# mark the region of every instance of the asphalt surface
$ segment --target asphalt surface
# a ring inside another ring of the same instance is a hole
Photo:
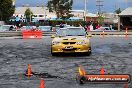
[[[75,80],[78,66],[81,65],[83,66],[88,74],[99,74],[102,67],[105,69],[106,73],[113,74],[131,74],[132,76],[132,37],[129,37],[127,40],[123,37],[116,37],[118,36],[111,37],[107,37],[103,38],[99,36],[97,38],[97,36],[91,38],[92,51],[92,55],[88,56],[76,55],[53,56],[50,53],[50,44],[52,40],[50,37],[45,37],[42,39],[37,39],[39,40],[33,39],[16,39],[0,38],[0,88],[39,88],[39,86],[40,78],[44,78],[45,84],[45,88],[124,88],[124,84],[86,84],[82,85],[78,84]],[[27,68],[28,63],[32,64],[31,65],[32,71],[38,74],[41,74],[41,76],[35,76],[35,75],[29,78],[25,76],[24,75]],[[128,83],[129,87],[132,88],[132,83]]]

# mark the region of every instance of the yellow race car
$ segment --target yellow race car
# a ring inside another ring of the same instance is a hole
[[[90,38],[91,36],[87,34],[84,28],[80,27],[70,27],[66,28],[63,28],[58,30],[55,36],[50,37],[55,39],[52,40],[51,49],[51,53],[53,56],[59,53],[84,53],[88,55],[92,54],[91,53],[91,49],[89,36]]]

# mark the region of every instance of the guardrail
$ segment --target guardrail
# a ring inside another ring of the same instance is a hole
[[[8,37],[17,36],[21,36],[21,32],[13,31],[7,31],[3,32],[0,32],[0,37]]]
[[[19,31],[7,31],[3,32],[0,32],[0,37],[9,37],[18,36],[22,36],[22,33]],[[104,35],[125,35],[127,33],[125,32],[105,32],[104,31]],[[43,32],[43,36],[50,36],[55,34],[57,32],[53,31],[49,31],[47,32]],[[103,33],[103,32],[88,32],[91,33],[93,35],[102,35]],[[132,32],[128,32],[127,35],[132,35]]]
[[[120,32],[116,31],[117,32],[88,32],[91,33],[93,35],[102,35],[100,34],[109,35],[126,35],[126,34],[125,30],[124,32]],[[132,35],[132,32],[127,32],[127,35]]]
[[[22,33],[19,31],[7,31],[3,32],[0,32],[0,37],[9,37],[18,36],[22,36]],[[57,32],[49,31],[47,32],[43,32],[43,36],[50,36],[55,34]]]

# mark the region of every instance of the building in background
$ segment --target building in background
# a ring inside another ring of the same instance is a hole
[[[96,22],[98,17],[97,14],[89,13],[87,13],[86,16],[86,21],[89,22]]]
[[[25,18],[24,14],[26,10],[27,9],[29,8],[33,13],[32,17],[31,15],[32,20],[30,21],[35,22],[47,20],[56,20],[57,18],[57,16],[55,12],[49,12],[48,8],[46,7],[41,6],[33,7],[29,7],[29,5],[25,5],[27,6],[17,7],[16,8],[12,18],[15,18],[16,16],[20,17],[21,21],[26,22],[26,16]],[[71,10],[71,14],[74,15],[67,20],[84,20],[85,11],[83,10]],[[114,19],[116,23],[117,19],[117,16],[113,13],[103,13],[103,17],[105,18],[104,22],[109,23],[113,23]],[[98,15],[96,14],[90,13],[86,13],[86,21],[90,21],[95,22],[97,21]]]
[[[36,7],[22,6],[24,7],[16,7],[15,12],[13,15],[15,18],[17,16],[21,18],[21,20],[25,22],[26,20],[25,19],[26,17],[24,15],[25,12],[28,7],[33,13],[32,17],[31,15],[32,19],[32,22],[35,22],[44,20],[48,20],[48,19],[52,20],[57,18],[56,14],[53,12],[49,12],[48,8],[46,7],[41,7],[43,6],[39,7],[40,6]]]
[[[120,13],[119,16],[118,28],[119,32],[121,30],[125,30],[127,28],[131,30],[132,30],[132,7],[129,7],[127,8]]]
[[[71,14],[74,16],[69,18],[71,20],[84,20],[85,11],[83,10],[71,10]]]
[[[118,23],[118,15],[114,13],[103,13],[102,15],[104,18],[104,23],[113,24],[114,23]]]
[[[85,16],[85,11],[83,10],[71,10],[71,14],[74,16],[70,18],[73,18],[75,21],[76,19],[80,20],[84,20]],[[86,15],[86,21],[93,21],[93,22],[97,21],[97,17],[98,17],[96,14],[90,13],[87,12]]]

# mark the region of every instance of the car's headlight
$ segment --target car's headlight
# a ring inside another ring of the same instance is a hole
[[[84,41],[79,41],[81,42],[77,42],[76,44],[81,45],[83,45],[87,43]]]
[[[59,44],[61,42],[55,41],[53,41],[52,44],[55,45]]]

